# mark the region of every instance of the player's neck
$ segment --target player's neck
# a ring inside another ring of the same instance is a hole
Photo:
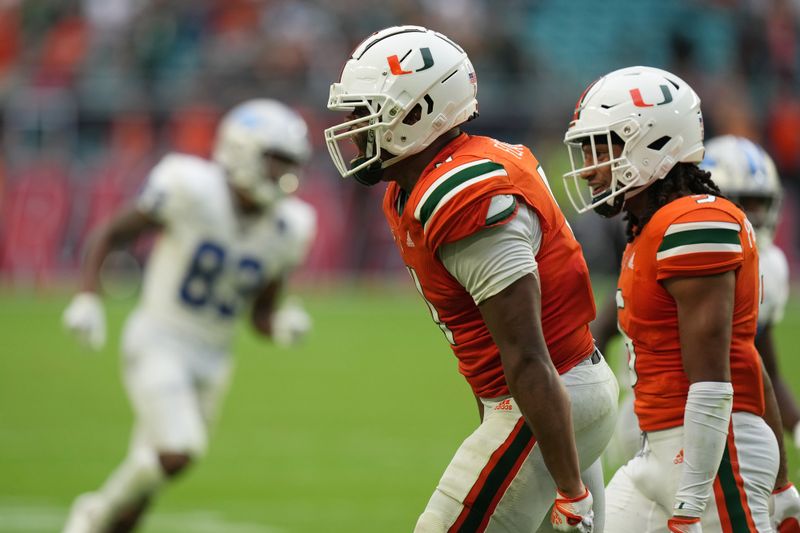
[[[656,188],[650,187],[640,193],[625,201],[624,209],[640,221],[648,221],[660,208],[676,199],[693,194],[689,191],[679,191],[669,195],[665,200],[658,201],[656,198]]]
[[[389,167],[385,171],[389,181],[395,181],[406,193],[410,193],[425,169],[433,159],[441,150],[461,133],[460,129],[456,127],[443,134],[435,140],[426,148],[422,151],[407,158]]]
[[[643,192],[626,200],[623,208],[638,220],[642,220],[650,217],[647,217],[648,212],[649,198],[647,191],[643,191]]]

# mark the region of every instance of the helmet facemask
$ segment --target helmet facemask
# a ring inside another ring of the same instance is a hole
[[[628,146],[637,142],[638,132],[634,122],[618,127],[612,126],[594,131],[583,131],[578,135],[572,136],[568,133],[565,141],[568,151],[572,170],[564,174],[566,189],[569,199],[578,213],[582,213],[592,210],[605,217],[612,217],[620,212],[628,193],[638,189],[636,180],[638,172],[628,159]],[[587,179],[591,174],[610,168],[611,179],[608,187],[601,190],[593,191]],[[597,149],[597,145],[607,145],[609,157],[601,161]],[[614,146],[622,146],[619,155],[615,155]],[[626,142],[616,130],[623,132],[628,138]]]
[[[364,185],[374,185],[381,180],[383,168],[392,164],[393,155],[382,149],[381,139],[402,117],[401,106],[385,95],[360,95],[352,96],[341,93],[341,84],[333,84],[328,104],[329,108],[350,112],[355,118],[334,126],[325,130],[325,138],[332,161],[343,177],[351,176]],[[343,141],[353,156],[346,162],[341,145]],[[389,115],[393,118],[388,122],[383,119],[383,112],[390,105]],[[354,147],[357,151],[353,154]]]
[[[777,227],[781,203],[780,198],[769,196],[758,196],[750,193],[750,195],[736,196],[729,198],[736,203],[743,209],[755,232],[757,243],[763,247],[773,242],[775,233]]]

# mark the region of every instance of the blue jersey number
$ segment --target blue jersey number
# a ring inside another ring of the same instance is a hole
[[[215,294],[215,286],[225,268],[226,250],[219,245],[210,241],[204,241],[198,247],[193,257],[188,271],[181,285],[180,294],[181,300],[191,307],[198,308],[210,305],[216,308],[222,316],[230,317],[235,314],[241,300],[248,298],[256,291],[261,284],[262,276],[262,264],[257,260],[250,257],[245,257],[239,260],[237,266],[235,288],[230,295],[224,296]]]

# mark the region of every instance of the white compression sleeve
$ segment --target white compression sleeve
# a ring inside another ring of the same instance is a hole
[[[684,421],[684,454],[683,471],[678,489],[676,493],[673,514],[682,516],[701,517],[711,493],[713,483],[721,461],[727,438],[732,409],[733,389],[730,382],[696,382],[690,386],[685,408]]]
[[[446,244],[439,249],[439,257],[445,267],[471,295],[477,304],[498,293],[526,274],[537,272],[537,263],[535,257],[538,252],[542,237],[542,233],[538,218],[535,212],[525,205],[520,205],[516,217],[504,224],[487,228],[458,241]]]

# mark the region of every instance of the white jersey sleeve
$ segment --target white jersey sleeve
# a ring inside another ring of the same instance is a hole
[[[535,257],[540,247],[542,235],[541,228],[537,215],[526,206],[522,204],[513,219],[504,224],[488,228],[455,242],[443,245],[439,250],[439,257],[446,269],[469,292],[477,305],[495,295],[526,274],[533,273],[538,269]],[[494,197],[487,216],[492,214],[494,207],[501,208],[508,200],[508,195]]]
[[[184,182],[186,176],[191,175],[194,158],[178,154],[168,154],[152,169],[136,202],[137,207],[141,212],[165,225],[169,225],[185,216],[190,203],[187,198]]]
[[[311,205],[295,197],[287,197],[277,205],[275,215],[279,230],[283,234],[284,248],[279,269],[284,275],[304,262],[308,254],[316,234],[317,222],[316,212]]]
[[[759,306],[759,316],[758,321],[759,329],[769,325],[777,324],[783,319],[785,308],[789,294],[789,272],[787,259],[782,251],[772,243],[759,251],[759,266],[763,287],[762,301]]]

